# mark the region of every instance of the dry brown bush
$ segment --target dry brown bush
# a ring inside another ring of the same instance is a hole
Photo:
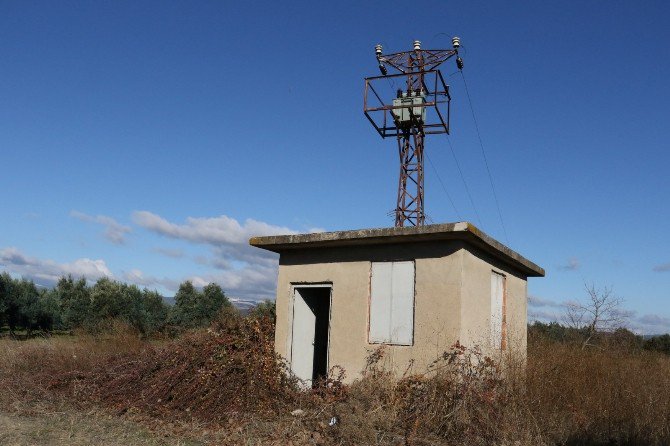
[[[530,344],[527,363],[509,357],[495,363],[477,351],[457,344],[438,359],[426,372],[394,379],[381,368],[384,350],[374,351],[362,379],[349,386],[342,385],[341,370],[333,369],[331,377],[309,392],[300,391],[273,350],[273,323],[267,319],[247,319],[228,313],[210,327],[158,345],[139,341],[137,335],[120,332],[106,339],[83,337],[0,344],[0,401],[14,403],[59,398],[145,417],[158,423],[181,419],[209,432],[206,438],[217,444],[341,444],[345,445],[512,444],[625,445],[670,444],[670,358],[659,354],[628,349],[588,349],[536,339]],[[298,417],[290,413],[297,408],[303,410]]]
[[[35,338],[24,341],[16,341],[8,339],[0,340],[0,402],[5,408],[30,403],[55,403],[61,395],[51,389],[62,377],[67,375],[76,377],[87,373],[99,364],[112,358],[121,358],[139,351],[147,345],[130,326],[117,321],[110,325],[110,330],[103,336],[93,336],[83,333],[78,333],[74,336],[67,336],[47,338]],[[76,388],[79,383],[73,378],[71,385]]]
[[[147,345],[122,357],[108,357],[94,365],[86,374],[74,373],[64,374],[55,387],[73,390],[73,395],[93,399],[120,412],[130,411],[150,414],[157,417],[194,418],[209,422],[226,422],[230,417],[248,413],[267,414],[286,409],[299,395],[297,386],[284,371],[282,361],[274,352],[273,322],[266,318],[244,318],[231,311],[222,315],[207,329],[189,332],[174,341],[157,346]],[[81,384],[75,389],[71,388],[73,381]]]

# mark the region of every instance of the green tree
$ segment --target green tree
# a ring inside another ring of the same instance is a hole
[[[249,316],[254,317],[260,318],[267,317],[271,319],[276,322],[276,305],[275,301],[266,300],[259,303],[249,311]]]
[[[61,308],[58,296],[58,294],[54,288],[49,290],[42,290],[39,295],[36,318],[36,323],[37,327],[47,333],[55,329],[63,329]]]
[[[230,308],[232,305],[219,285],[215,283],[210,283],[204,287],[201,295],[199,304],[197,305],[199,314],[198,317],[202,324],[208,324],[222,308]]]
[[[26,330],[29,336],[36,327],[37,329],[37,323],[39,311],[39,293],[33,281],[22,279],[15,285],[15,292],[17,293],[18,309],[18,326]]]
[[[123,308],[125,305],[124,298],[120,284],[106,277],[102,277],[90,288],[90,311],[86,321],[87,326],[92,329],[99,324],[103,320],[116,318],[121,316],[123,312],[128,310]]]
[[[60,278],[55,288],[56,295],[61,309],[62,321],[63,326],[67,328],[78,328],[83,326],[85,322],[90,317],[91,305],[91,301],[90,290],[86,283],[85,279],[81,278],[75,281],[71,275],[67,275],[69,276]]]
[[[197,290],[190,280],[181,284],[175,296],[175,304],[170,311],[169,322],[172,325],[184,328],[194,328],[208,325],[216,316],[222,308],[232,306],[219,285],[214,283],[211,283],[204,287],[202,291]]]
[[[0,276],[0,329],[6,322],[7,314],[9,302],[10,297],[9,294],[11,290],[12,280],[10,276],[6,273],[2,273]]]
[[[123,283],[106,278],[100,278],[91,289],[91,310],[86,324],[89,329],[95,331],[104,329],[104,325],[115,319],[121,320],[135,328],[141,333],[145,334],[147,330],[147,323],[148,315],[144,304],[143,293],[137,286]]]
[[[658,351],[670,355],[670,334],[665,334],[663,335],[655,336],[648,339],[644,342],[643,347],[645,350]]]
[[[169,307],[165,302],[162,296],[156,291],[150,291],[146,289],[142,293],[142,297],[144,304],[144,310],[146,314],[143,333],[148,334],[152,334],[163,330],[167,322]]]
[[[3,304],[4,312],[3,316],[4,322],[9,326],[10,335],[14,334],[15,330],[21,326],[21,310],[20,291],[18,288],[19,282],[14,279],[6,273],[3,273],[2,277],[3,299]]]
[[[197,326],[195,319],[195,309],[197,305],[198,292],[190,281],[186,281],[181,283],[177,292],[175,295],[175,303],[170,312],[169,317],[169,324],[186,328],[191,328]]]

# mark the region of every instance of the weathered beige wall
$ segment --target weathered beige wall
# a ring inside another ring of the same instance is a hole
[[[368,321],[371,261],[415,260],[415,298],[414,341],[413,346],[386,346],[385,365],[401,375],[413,361],[413,371],[420,372],[459,339],[464,343],[481,338],[483,329],[488,334],[488,320],[490,312],[490,265],[470,253],[459,240],[437,243],[423,243],[293,251],[281,255],[277,291],[277,313],[276,350],[283,357],[290,359],[292,293],[293,287],[308,283],[332,283],[332,298],[330,330],[329,366],[339,365],[345,368],[349,381],[359,377],[365,366],[365,359],[378,345],[368,343]],[[517,315],[510,319],[508,309],[508,327],[514,320],[515,328],[523,318],[524,349],[525,345],[525,281],[505,271],[508,278],[508,304]]]
[[[506,278],[506,313],[507,343],[508,349],[525,356],[526,352],[527,317],[527,280],[498,260],[476,249],[464,250],[463,265],[463,280],[461,313],[462,325],[460,337],[462,343],[467,346],[479,346],[485,354],[495,356],[498,352],[492,350],[490,336],[491,296],[491,275],[493,271],[503,274]]]

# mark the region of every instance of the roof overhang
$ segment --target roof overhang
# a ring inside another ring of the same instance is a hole
[[[513,267],[529,277],[544,277],[545,270],[519,254],[486,234],[468,222],[438,224],[415,227],[385,228],[366,229],[345,231],[287,235],[252,237],[248,243],[253,246],[278,253],[295,250],[352,246],[367,246],[372,245],[451,240],[462,240],[483,250]]]

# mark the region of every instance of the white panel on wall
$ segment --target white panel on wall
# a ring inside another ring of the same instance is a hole
[[[392,293],[391,325],[390,342],[394,344],[407,345],[412,345],[413,341],[414,298],[414,262],[409,261],[407,262],[393,262]]]
[[[490,322],[491,346],[496,349],[500,349],[502,345],[503,304],[504,286],[505,277],[498,273],[492,271],[491,278],[491,311]]]
[[[369,342],[374,343],[387,343],[403,345],[413,345],[414,295],[414,262],[408,261],[406,262],[373,262],[371,274],[370,322],[369,333]]]
[[[380,343],[387,342],[390,334],[391,318],[392,278],[392,262],[372,262],[371,279],[370,316],[369,337],[369,341],[373,343]]]

